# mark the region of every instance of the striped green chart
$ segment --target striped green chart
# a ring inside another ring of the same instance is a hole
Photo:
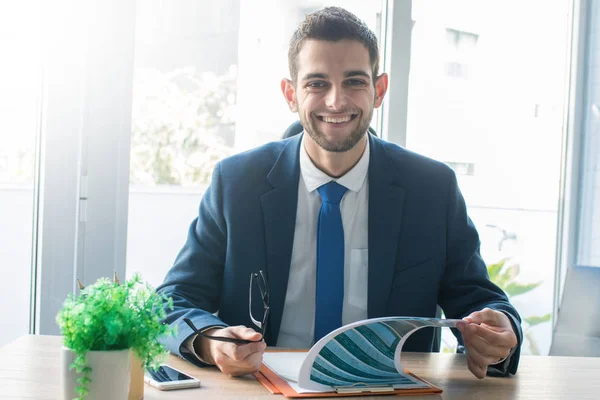
[[[340,333],[329,341],[320,351],[311,368],[310,379],[314,382],[329,386],[392,385],[396,386],[409,385],[414,386],[415,382],[410,378],[396,370],[394,359],[396,348],[404,336],[419,328],[427,326],[436,327],[446,326],[442,320],[434,318],[397,317],[358,326]]]

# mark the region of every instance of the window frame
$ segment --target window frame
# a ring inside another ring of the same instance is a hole
[[[572,0],[570,8],[569,52],[568,80],[563,122],[563,142],[561,160],[559,200],[557,220],[556,255],[552,326],[556,327],[556,317],[559,309],[563,291],[567,269],[575,264],[579,246],[579,210],[581,205],[582,185],[581,175],[583,150],[584,126],[583,119],[586,102],[585,94],[587,82],[586,75],[587,47],[589,27],[586,16],[590,6],[588,0]]]

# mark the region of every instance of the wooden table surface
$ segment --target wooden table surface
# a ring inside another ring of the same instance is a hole
[[[461,354],[425,353],[404,353],[403,363],[407,369],[443,389],[443,394],[402,398],[411,399],[545,399],[571,399],[575,400],[600,399],[600,358],[522,356],[517,376],[507,378],[488,378],[477,380],[467,369],[465,356]],[[61,337],[29,335],[22,337],[0,349],[0,399],[11,399],[60,400],[62,395],[61,384],[60,355]],[[159,391],[145,384],[145,400],[185,399],[284,399],[271,394],[251,376],[240,378],[232,378],[224,375],[214,368],[199,368],[171,355],[167,363],[201,380],[202,388],[171,391]],[[373,399],[377,397],[356,397],[362,399]]]

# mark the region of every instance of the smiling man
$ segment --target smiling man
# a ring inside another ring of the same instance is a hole
[[[282,90],[291,110],[298,113],[303,127],[309,138],[303,143],[312,161],[321,170],[333,177],[340,177],[353,167],[364,152],[367,141],[366,133],[372,118],[374,108],[381,106],[387,87],[387,74],[377,75],[377,65],[372,62],[364,44],[359,41],[340,37],[337,41],[327,41],[302,37],[302,27],[294,37],[290,50],[292,80],[286,78],[282,82]]]
[[[212,182],[201,203],[198,217],[191,223],[187,241],[158,291],[172,297],[175,310],[169,311],[167,321],[178,328],[178,336],[165,342],[171,351],[199,365],[215,365],[225,373],[236,376],[259,370],[265,345],[304,349],[339,326],[366,318],[389,316],[434,317],[438,304],[449,318],[463,318],[456,335],[467,350],[469,368],[478,379],[490,374],[507,376],[516,373],[522,336],[519,316],[502,291],[490,281],[479,251],[479,236],[469,217],[453,171],[445,165],[379,139],[367,132],[375,109],[381,105],[389,85],[386,73],[378,74],[379,58],[376,36],[356,16],[338,7],[329,7],[308,15],[291,39],[289,53],[290,79],[282,79],[281,88],[290,110],[299,114],[304,133],[225,159],[216,166]],[[408,351],[431,351],[434,347],[432,330],[420,330],[402,348]],[[264,336],[249,327],[259,327]]]

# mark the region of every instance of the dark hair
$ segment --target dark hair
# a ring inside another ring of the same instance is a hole
[[[364,22],[359,19],[353,14],[340,7],[327,7],[307,15],[305,19],[296,30],[292,36],[289,47],[288,56],[289,69],[292,81],[296,82],[298,73],[297,60],[298,55],[305,40],[310,39],[322,40],[336,42],[345,39],[355,40],[360,42],[368,49],[370,58],[373,76],[373,82],[378,75],[379,63],[379,54],[377,40],[375,35]]]

